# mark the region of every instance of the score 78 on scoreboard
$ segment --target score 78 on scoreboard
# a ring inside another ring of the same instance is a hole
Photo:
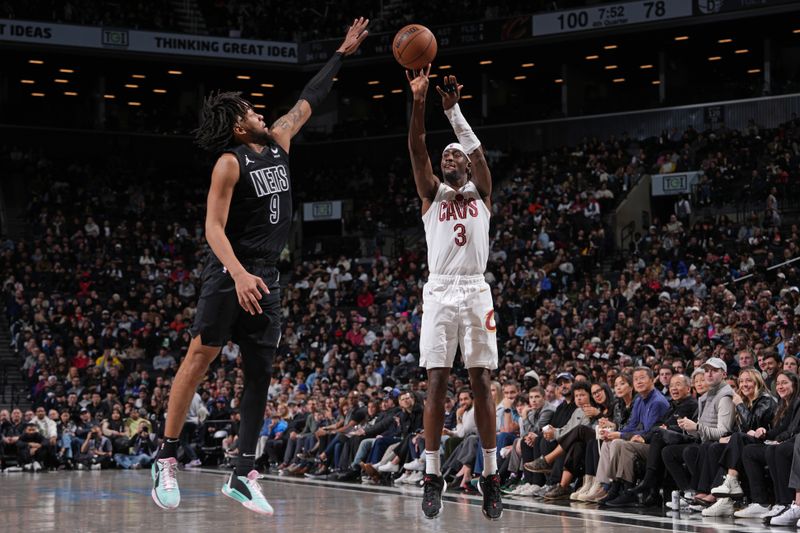
[[[548,35],[606,28],[610,27],[660,21],[676,18],[692,16],[692,0],[639,0],[641,1],[608,4],[580,9],[536,15],[532,17],[534,37]]]

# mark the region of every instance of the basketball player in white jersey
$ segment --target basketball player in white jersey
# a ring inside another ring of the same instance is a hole
[[[423,312],[420,342],[420,365],[427,369],[428,383],[424,414],[425,464],[423,511],[427,518],[435,518],[441,510],[441,497],[446,485],[441,475],[439,451],[445,411],[444,404],[448,382],[457,347],[460,347],[464,365],[468,370],[474,397],[475,416],[484,456],[484,469],[478,484],[483,497],[483,514],[491,520],[499,519],[502,513],[502,505],[496,455],[496,412],[490,389],[491,371],[497,368],[498,360],[493,302],[490,288],[484,278],[489,252],[489,226],[491,210],[491,176],[480,143],[458,107],[461,87],[454,76],[444,76],[444,89],[436,87],[442,98],[445,113],[452,125],[459,142],[447,145],[442,153],[441,170],[443,181],[434,175],[425,142],[424,116],[430,69],[430,65],[413,77],[406,72],[414,98],[408,140],[415,183],[422,202],[422,215],[427,239],[429,277],[423,291]]]

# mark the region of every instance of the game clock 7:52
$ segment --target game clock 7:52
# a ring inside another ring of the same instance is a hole
[[[533,30],[533,35],[537,36],[605,28],[613,26],[626,25],[650,22],[675,18],[692,16],[692,0],[640,0],[633,2],[624,2],[613,4],[538,15],[532,16]]]

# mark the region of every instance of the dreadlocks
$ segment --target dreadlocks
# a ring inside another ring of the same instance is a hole
[[[237,120],[245,116],[251,107],[250,103],[242,98],[240,92],[217,92],[211,94],[205,99],[200,118],[200,125],[194,132],[196,144],[205,150],[214,153],[220,152],[233,144],[233,128]]]

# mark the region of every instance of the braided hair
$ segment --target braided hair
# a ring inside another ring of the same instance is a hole
[[[203,149],[213,153],[219,153],[234,143],[233,128],[238,120],[244,117],[252,106],[249,102],[240,97],[241,92],[212,92],[205,100],[201,111],[199,127],[193,131],[196,144]]]

